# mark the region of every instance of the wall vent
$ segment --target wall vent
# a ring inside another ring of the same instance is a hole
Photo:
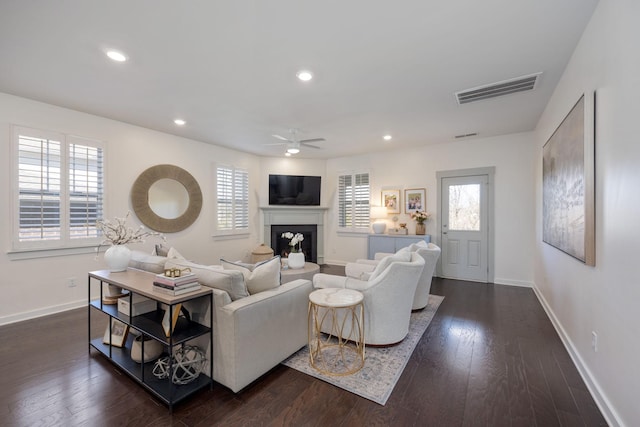
[[[526,91],[534,90],[542,72],[515,78],[473,88],[457,92],[455,94],[458,104],[462,105],[468,103],[497,97],[509,94]]]
[[[456,139],[471,137],[476,136],[479,134],[477,133],[466,133],[468,134],[464,134],[456,135],[455,138]]]

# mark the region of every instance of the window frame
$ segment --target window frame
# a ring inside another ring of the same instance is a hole
[[[221,163],[214,163],[213,171],[214,207],[213,205],[214,218],[213,237],[243,237],[250,234],[250,209],[251,205],[250,196],[250,191],[251,183],[249,170],[245,168],[229,164]],[[231,192],[231,228],[220,228],[218,215],[220,208],[218,194],[218,179],[219,169],[227,169],[231,171],[231,181],[232,185]],[[246,226],[237,227],[236,220],[239,212],[236,206],[236,180],[239,173],[246,175],[246,187],[240,190],[241,193],[246,193],[246,199],[244,202],[244,213],[240,211],[241,215],[246,216]]]
[[[370,220],[371,198],[371,173],[367,170],[354,170],[352,171],[342,171],[337,173],[337,194],[336,201],[337,223],[337,231],[341,233],[348,233],[369,234],[371,221]],[[342,177],[350,176],[353,183],[355,183],[358,175],[366,175],[368,188],[368,199],[366,205],[366,217],[360,217],[357,212],[358,202],[357,193],[353,194],[351,202],[351,215],[353,219],[350,226],[343,225],[341,222],[341,213],[340,203],[343,196],[342,193],[341,183]]]
[[[11,259],[24,259],[51,256],[55,251],[55,255],[85,253],[93,250],[103,240],[99,235],[92,237],[72,237],[71,223],[72,202],[74,198],[70,186],[72,181],[69,168],[71,164],[71,145],[80,145],[98,148],[102,153],[101,194],[97,194],[98,203],[101,213],[106,212],[106,144],[102,141],[90,138],[22,126],[12,125],[11,155],[12,208],[12,249],[8,254],[16,254]],[[56,238],[48,240],[42,239],[36,239],[29,241],[20,241],[21,226],[20,173],[21,169],[20,160],[20,136],[39,139],[60,141],[60,207],[59,211],[60,235]],[[29,253],[33,255],[24,255]]]

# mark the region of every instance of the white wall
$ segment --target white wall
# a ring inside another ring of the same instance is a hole
[[[369,170],[371,178],[372,205],[380,205],[381,189],[401,189],[404,204],[404,189],[415,188],[426,188],[427,197],[426,210],[435,215],[427,223],[427,233],[438,243],[439,219],[436,214],[437,200],[437,189],[436,172],[450,170],[495,166],[495,282],[499,283],[531,286],[533,282],[533,266],[530,256],[534,246],[534,227],[533,166],[532,159],[536,151],[532,132],[498,137],[452,142],[416,148],[334,159],[327,161],[327,187],[332,192],[328,196],[329,208],[327,226],[326,260],[331,263],[342,263],[366,256],[367,241],[366,236],[350,234],[337,234],[336,213],[336,177],[339,172],[354,170]],[[415,233],[415,223],[405,214],[399,214],[399,222],[407,222],[410,234]],[[393,222],[388,220],[388,226],[393,226]]]
[[[48,313],[86,304],[87,271],[104,268],[101,255],[97,261],[93,254],[65,256],[26,260],[10,260],[6,252],[11,250],[11,125],[14,124],[97,139],[106,142],[107,158],[106,185],[107,217],[124,216],[131,207],[129,196],[131,186],[138,175],[149,166],[167,163],[179,166],[190,172],[198,182],[203,193],[203,208],[198,219],[191,227],[181,232],[168,234],[168,244],[173,245],[187,258],[212,265],[222,257],[233,259],[245,258],[258,241],[260,228],[257,191],[251,192],[251,236],[238,239],[218,241],[212,237],[213,211],[213,162],[221,162],[241,166],[249,170],[251,183],[260,182],[260,160],[255,156],[82,113],[0,93],[0,190],[1,209],[0,240],[3,250],[0,256],[0,269],[3,273],[0,282],[0,324]],[[149,241],[144,244],[132,245],[132,249],[151,250],[154,243]],[[66,285],[71,277],[76,278],[77,286],[71,288]],[[130,224],[139,224],[134,214]]]
[[[611,425],[640,425],[640,406],[636,403],[640,387],[640,369],[637,361],[640,350],[640,323],[637,317],[640,289],[635,261],[640,234],[638,223],[640,208],[640,144],[638,140],[640,57],[638,53],[640,2],[633,0],[609,0],[600,2],[537,127],[535,288],[557,326]],[[589,267],[541,242],[542,213],[541,162],[543,145],[582,94],[593,90],[597,92],[596,111],[596,266]],[[598,352],[591,348],[591,331],[598,334]]]

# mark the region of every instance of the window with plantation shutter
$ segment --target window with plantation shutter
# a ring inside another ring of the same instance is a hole
[[[249,225],[249,178],[248,171],[230,166],[217,165],[216,168],[216,212],[217,217],[216,230],[216,234],[243,234],[248,233]]]
[[[370,196],[369,173],[352,173],[338,176],[338,226],[343,231],[359,231],[368,232],[370,221]]]
[[[17,190],[16,204],[14,250],[74,247],[92,245],[98,241],[98,232],[95,225],[97,219],[102,218],[103,206],[103,148],[101,142],[82,138],[32,129],[15,127],[14,132],[14,142],[16,157],[14,179]]]

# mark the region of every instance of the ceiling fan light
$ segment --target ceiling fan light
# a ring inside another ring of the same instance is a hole
[[[295,147],[292,147],[287,149],[287,153],[292,154],[296,154],[300,152],[300,149]]]
[[[286,153],[285,151],[285,156],[290,157],[293,155],[291,153],[287,151]]]

